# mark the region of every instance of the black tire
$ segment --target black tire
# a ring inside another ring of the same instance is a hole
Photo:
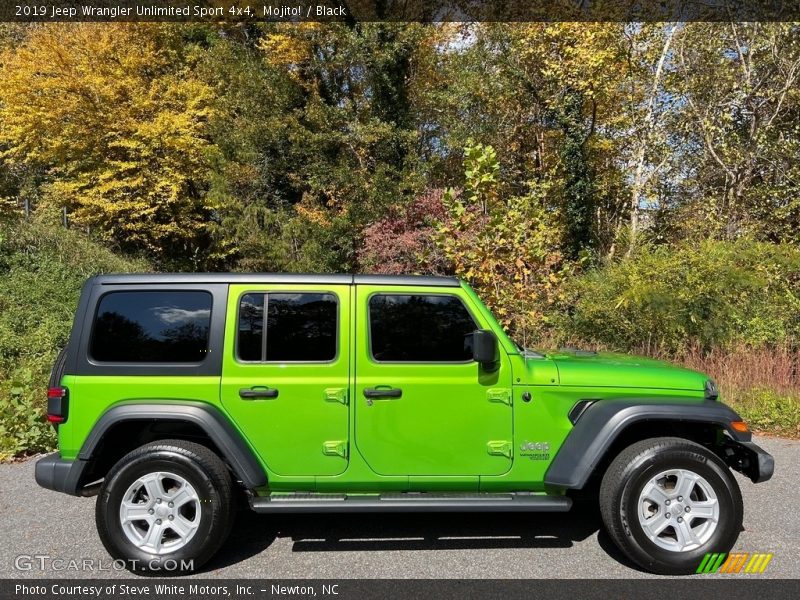
[[[96,524],[102,543],[113,558],[124,562],[127,569],[133,572],[163,575],[178,575],[198,569],[214,555],[230,533],[234,513],[232,503],[232,483],[227,467],[215,453],[200,444],[181,440],[164,440],[150,443],[133,450],[117,462],[106,477],[96,502]],[[145,474],[166,471],[183,477],[196,491],[199,498],[200,514],[196,532],[186,545],[172,552],[159,555],[145,551],[130,541],[123,530],[120,518],[120,506],[127,489]]]
[[[602,518],[606,529],[612,540],[628,558],[647,571],[667,575],[693,574],[707,552],[728,552],[734,545],[742,528],[743,506],[740,489],[729,469],[717,456],[699,444],[681,438],[663,437],[640,441],[623,450],[612,462],[602,480],[599,499]],[[686,469],[702,477],[711,486],[719,504],[719,521],[710,538],[702,545],[683,551],[665,549],[652,541],[639,523],[639,497],[648,481],[660,473],[671,469]]]

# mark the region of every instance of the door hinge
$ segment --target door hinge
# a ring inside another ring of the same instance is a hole
[[[348,445],[346,441],[333,440],[335,441],[325,441],[323,444],[323,454],[331,456],[339,456],[343,458],[347,458],[348,452]]]
[[[347,406],[348,402],[348,390],[345,388],[328,388],[324,390],[325,396],[325,400],[329,402],[338,402]]]
[[[509,441],[491,441],[487,443],[488,453],[491,455],[495,455],[504,456],[508,458],[512,458],[512,443]]]
[[[512,404],[512,394],[510,389],[504,388],[492,388],[487,391],[487,397],[490,402],[494,402],[501,403],[511,406]]]

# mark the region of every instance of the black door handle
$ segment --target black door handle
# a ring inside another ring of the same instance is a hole
[[[402,389],[398,388],[366,388],[363,390],[363,394],[367,399],[388,398],[402,398]]]
[[[268,399],[277,398],[279,394],[278,390],[274,388],[243,388],[239,390],[239,396],[244,399],[250,400],[251,399]]]

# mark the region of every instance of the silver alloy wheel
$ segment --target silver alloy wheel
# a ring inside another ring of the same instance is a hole
[[[639,523],[646,536],[658,546],[669,551],[682,552],[693,550],[708,542],[714,533],[719,521],[720,511],[718,499],[711,485],[706,479],[694,472],[684,469],[671,469],[660,473],[645,483],[639,497],[638,508]]]
[[[152,554],[161,555],[173,552],[185,546],[195,534],[199,526],[201,514],[201,504],[197,492],[185,478],[174,473],[161,471],[145,474],[128,487],[120,505],[119,516],[123,531],[128,540],[140,549]]]

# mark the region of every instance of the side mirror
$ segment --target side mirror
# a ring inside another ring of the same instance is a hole
[[[498,368],[497,349],[498,342],[496,336],[491,330],[477,330],[470,334],[471,339],[472,353],[473,360],[481,364],[482,368],[488,371],[494,371]]]

